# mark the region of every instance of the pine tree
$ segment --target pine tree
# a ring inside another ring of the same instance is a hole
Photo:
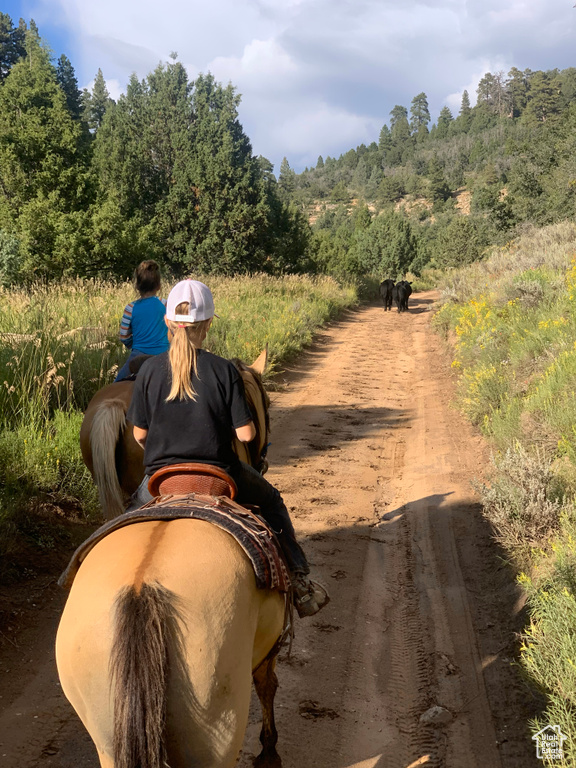
[[[362,194],[370,177],[371,169],[367,164],[363,157],[361,157],[357,165],[351,180],[352,188],[356,190],[358,193]]]
[[[421,141],[428,133],[428,124],[430,121],[430,114],[426,93],[422,92],[414,97],[411,104],[411,116],[410,127],[413,133],[417,135],[418,140]]]
[[[380,132],[379,139],[378,148],[385,153],[387,151],[392,147],[392,142],[391,133],[389,128],[387,124],[384,124]]]
[[[74,119],[80,120],[82,115],[82,95],[78,87],[78,83],[73,66],[68,58],[63,53],[59,58],[56,70],[56,78],[65,95],[67,106],[70,113]]]
[[[390,121],[391,132],[394,138],[395,129],[396,130],[401,126],[403,131],[405,124],[409,129],[408,120],[408,113],[406,107],[399,105],[395,105],[393,109],[391,110],[390,115],[391,116]]]
[[[401,162],[403,153],[406,148],[411,145],[411,136],[406,107],[397,104],[391,111],[391,137],[394,151],[388,153],[387,159],[392,164],[396,164]]]
[[[561,102],[561,82],[556,72],[535,71],[530,78],[528,100],[524,113],[525,121],[533,123],[545,122],[552,117],[558,114]]]
[[[570,67],[560,73],[559,77],[561,84],[561,91],[562,99],[561,108],[563,109],[567,108],[570,104],[576,100],[576,68]]]
[[[320,169],[324,168],[324,161],[322,155],[319,155],[316,166],[316,169],[320,170]]]
[[[460,111],[457,119],[458,121],[460,130],[465,133],[469,130],[472,118],[472,113],[468,91],[464,90],[462,95]]]
[[[508,73],[508,80],[506,86],[509,98],[511,109],[511,117],[519,117],[525,108],[528,100],[528,93],[529,87],[528,83],[531,72],[529,70],[521,71],[514,66]]]
[[[444,176],[443,168],[435,156],[430,161],[428,169],[429,187],[429,196],[433,203],[438,203],[443,202],[450,197],[450,188]]]
[[[198,204],[197,187],[190,170],[193,112],[190,100],[191,86],[181,63],[160,66],[142,82],[133,74],[125,92],[117,103],[107,109],[95,139],[94,158],[101,189],[101,205],[105,205],[106,215],[98,227],[104,233],[108,222],[123,221],[126,227],[120,229],[120,242],[114,254],[115,231],[111,230],[105,234],[105,248],[96,243],[101,269],[107,267],[122,274],[128,273],[136,255],[149,249],[157,252],[165,263],[178,266],[184,263],[192,226]]]
[[[10,70],[19,59],[26,55],[25,41],[26,27],[24,20],[20,18],[19,27],[14,27],[10,15],[0,12],[0,84],[4,81]]]
[[[448,134],[449,128],[454,119],[450,110],[446,105],[441,110],[439,115],[436,129],[435,134],[435,138],[445,138]]]
[[[232,86],[223,87],[215,81],[212,75],[200,75],[195,81],[192,96],[192,104],[194,115],[194,138],[190,176],[198,189],[198,210],[194,222],[192,237],[187,248],[187,262],[192,268],[229,273],[240,271],[262,269],[266,259],[265,249],[268,243],[270,210],[265,186],[259,172],[258,163],[252,155],[252,147],[238,119],[239,97]]]
[[[29,277],[33,275],[56,276],[74,268],[74,254],[71,243],[90,194],[87,170],[82,163],[82,131],[80,125],[73,120],[67,108],[64,94],[56,79],[55,70],[32,25],[26,36],[27,56],[12,67],[0,90],[0,229],[15,235],[21,241],[23,258],[22,273]]]
[[[387,212],[380,215],[365,229],[358,229],[354,236],[354,249],[356,253],[356,258],[364,272],[383,275],[402,276],[409,270],[412,263],[418,255],[419,247],[418,240],[409,222],[402,216],[393,212]]]
[[[455,216],[447,226],[440,230],[438,238],[434,245],[433,262],[434,266],[442,268],[462,267],[475,261],[480,258],[483,249],[487,243],[473,220],[466,216]]]
[[[284,157],[281,163],[278,181],[279,188],[282,192],[287,200],[291,199],[293,193],[295,188],[295,173],[291,167],[286,157]]]
[[[82,103],[84,114],[84,119],[92,131],[97,131],[101,125],[107,110],[114,102],[111,98],[106,85],[103,75],[102,70],[99,68],[95,78],[93,88],[91,93],[85,88],[82,95]]]
[[[480,81],[477,90],[478,101],[476,105],[480,108],[484,108],[489,114],[502,117],[509,113],[510,109],[510,97],[506,87],[504,72],[500,71],[495,74],[488,72],[484,76]]]

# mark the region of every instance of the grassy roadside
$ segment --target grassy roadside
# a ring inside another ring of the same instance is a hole
[[[43,551],[57,545],[42,520],[59,516],[95,520],[99,516],[97,497],[90,477],[81,460],[78,439],[83,410],[96,391],[113,380],[127,353],[116,337],[124,305],[135,298],[132,285],[90,281],[71,281],[55,286],[37,286],[28,291],[0,290],[0,507],[0,577],[10,566],[24,538]],[[271,371],[310,342],[316,329],[344,309],[358,304],[358,287],[341,285],[330,278],[301,276],[279,278],[259,275],[248,277],[206,279],[214,294],[218,316],[206,342],[207,349],[226,357],[239,357],[251,363],[268,343]]]
[[[517,568],[519,581],[527,591],[532,621],[521,643],[521,662],[525,671],[549,698],[545,720],[533,723],[534,734],[546,725],[558,725],[566,736],[563,760],[544,761],[544,765],[576,767],[576,256],[576,225],[567,222],[539,230],[532,230],[472,267],[451,273],[442,281],[443,304],[433,320],[454,347],[453,367],[459,372],[458,400],[462,410],[494,444],[494,469],[491,483],[480,487],[486,517],[490,520],[499,541]]]

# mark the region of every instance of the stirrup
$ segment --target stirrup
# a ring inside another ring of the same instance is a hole
[[[293,585],[293,601],[300,618],[314,615],[317,613],[330,602],[330,597],[326,588],[316,581],[309,579],[305,576],[307,584],[299,586],[297,584]]]

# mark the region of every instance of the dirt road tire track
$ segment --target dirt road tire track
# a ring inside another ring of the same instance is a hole
[[[291,659],[283,651],[278,670],[277,721],[283,768],[407,768],[441,766],[449,768],[529,768],[537,765],[525,723],[538,705],[510,667],[514,630],[522,627],[522,605],[510,574],[503,566],[482,520],[470,487],[472,477],[481,473],[486,461],[486,448],[451,408],[452,382],[442,345],[430,329],[431,294],[420,294],[411,299],[411,311],[400,315],[372,305],[353,312],[322,332],[315,344],[286,375],[286,387],[272,395],[273,423],[270,478],[282,491],[316,574],[329,587],[333,602],[315,618],[299,621]],[[0,717],[0,768],[96,768],[96,759],[85,733],[59,692],[52,659],[54,616],[62,598],[50,593],[50,622],[28,633],[21,655],[31,655],[38,671],[25,677],[18,688],[18,653],[10,649],[10,672],[4,674],[11,691]],[[239,767],[248,768],[258,750],[260,712],[254,704]],[[423,726],[419,717],[436,704],[449,711],[449,723]]]

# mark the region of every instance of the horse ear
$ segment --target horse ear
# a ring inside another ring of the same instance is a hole
[[[260,375],[264,375],[263,374],[267,366],[268,352],[268,344],[266,344],[265,348],[259,356],[249,367],[253,370]]]

